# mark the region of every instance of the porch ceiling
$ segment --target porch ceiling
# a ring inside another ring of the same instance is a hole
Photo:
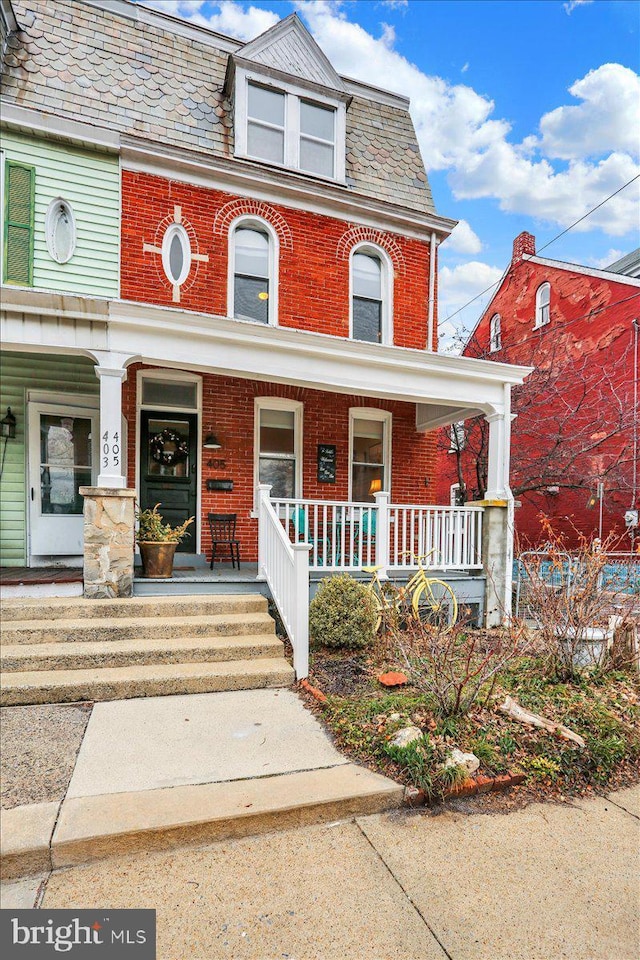
[[[155,365],[290,384],[321,390],[416,403],[417,429],[428,430],[480,413],[503,412],[506,388],[522,382],[532,368],[437,354],[424,351],[364,343],[282,327],[271,327],[206,314],[117,300],[101,301],[3,287],[2,330],[4,347],[91,353],[107,351],[126,363],[141,361]]]

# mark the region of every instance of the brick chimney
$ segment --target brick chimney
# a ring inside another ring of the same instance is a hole
[[[535,256],[536,251],[535,238],[532,234],[525,231],[517,236],[513,243],[512,263],[514,264],[519,262],[523,259],[523,255],[528,255]]]

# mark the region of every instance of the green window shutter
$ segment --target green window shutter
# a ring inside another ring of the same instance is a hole
[[[5,177],[5,224],[4,247],[4,282],[24,285],[33,285],[34,215],[35,201],[35,167],[7,161]]]

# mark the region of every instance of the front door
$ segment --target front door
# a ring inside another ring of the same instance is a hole
[[[97,409],[54,403],[34,403],[29,403],[29,489],[30,553],[32,557],[57,555],[78,556],[83,554],[83,498],[79,492],[80,486],[94,486],[97,475],[99,414]]]
[[[197,512],[197,415],[145,410],[141,411],[140,478],[140,509],[152,508],[157,503],[164,520],[174,526],[182,523]],[[178,547],[178,551],[196,553],[196,522],[187,529],[189,534]]]

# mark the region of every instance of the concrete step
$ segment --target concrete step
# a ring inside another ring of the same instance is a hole
[[[379,812],[400,805],[404,788],[384,777],[351,763],[333,767],[251,779],[170,787],[136,792],[67,798],[63,803],[53,836],[51,849],[53,868],[65,867],[101,858],[142,851],[166,849],[267,832]]]
[[[133,698],[286,686],[294,682],[294,670],[283,657],[270,656],[246,660],[231,660],[215,662],[172,663],[66,670],[37,670],[3,674],[0,702],[3,706],[84,701],[101,701]]]
[[[167,639],[185,637],[203,637],[272,634],[275,628],[274,621],[265,610],[253,612],[236,612],[194,616],[121,617],[114,619],[90,618],[47,620],[36,619],[10,622],[2,631],[2,642],[9,645],[66,642],[92,642],[149,639]]]
[[[214,662],[257,658],[283,657],[283,643],[276,635],[261,634],[254,636],[187,637],[166,639],[113,640],[98,642],[68,643],[63,642],[28,644],[2,645],[0,657],[0,669],[5,672],[15,672],[89,669],[161,663]]]
[[[258,594],[242,594],[170,597],[172,596],[148,596],[106,600],[89,600],[82,598],[53,597],[44,599],[21,598],[2,601],[0,605],[0,619],[4,624],[24,620],[68,620],[105,618],[156,617],[201,616],[246,612],[267,612],[267,600]]]

